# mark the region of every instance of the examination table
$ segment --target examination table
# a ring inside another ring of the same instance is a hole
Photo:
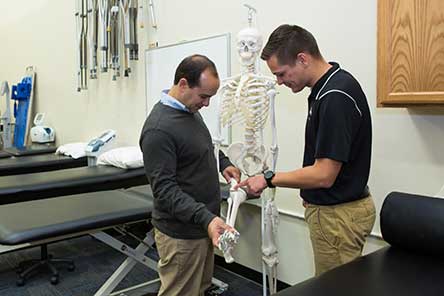
[[[0,177],[0,205],[5,204],[13,203],[74,194],[99,191],[126,188],[134,186],[143,185],[148,183],[145,173],[144,168],[130,169],[124,169],[108,166],[96,166],[94,167],[80,167],[46,172],[27,174]]]
[[[47,153],[45,154],[19,156],[21,157],[10,156],[6,158],[0,159],[0,176],[8,176],[22,174],[34,173],[73,168],[78,167],[87,166],[87,158],[83,157],[76,159],[69,156],[57,155],[53,153]]]
[[[444,199],[435,198],[398,192],[392,192],[385,199],[380,216],[382,236],[390,245],[323,274],[300,283],[279,292],[275,296],[393,296],[397,295],[408,296],[435,296],[444,295],[444,285],[442,281],[444,274]]]
[[[73,235],[79,235],[88,233],[119,250],[123,248],[126,255],[130,256],[126,264],[132,267],[117,280],[113,277],[110,283],[105,283],[105,288],[95,295],[108,295],[134,265],[138,261],[151,267],[156,267],[155,261],[148,265],[148,258],[140,250],[147,250],[149,245],[147,241],[152,239],[147,235],[139,251],[134,250],[119,242],[103,232],[94,233],[96,229],[100,227],[107,228],[114,227],[119,224],[139,221],[150,217],[152,207],[150,194],[146,191],[142,194],[134,192],[131,196],[147,196],[148,200],[143,204],[135,198],[128,197],[128,193],[123,194],[119,191],[109,191],[115,189],[120,189],[149,183],[142,168],[127,170],[109,166],[98,166],[94,167],[82,167],[53,171],[0,177],[0,244],[13,246],[1,248],[0,252],[10,251],[19,248],[24,244],[41,245],[41,258],[20,264],[18,285],[23,285],[27,276],[34,272],[38,268],[43,266],[49,268],[52,273],[51,283],[56,284],[59,279],[58,272],[53,263],[68,263],[68,269],[75,269],[72,260],[50,258],[47,249],[47,243],[69,237]]]
[[[59,274],[53,265],[53,263],[66,261],[67,264],[70,260],[54,258],[49,257],[46,249],[48,243],[75,236],[89,234],[119,251],[128,257],[116,271],[95,295],[109,295],[130,270],[138,262],[156,270],[156,262],[144,255],[153,243],[152,238],[148,235],[137,247],[133,248],[111,236],[102,230],[123,224],[136,222],[150,219],[152,210],[152,194],[150,190],[142,194],[121,190],[113,190],[64,196],[54,199],[44,199],[4,205],[0,206],[0,252],[2,253],[30,246],[41,246],[43,258],[33,261],[35,267],[25,271],[21,270],[17,284],[23,285],[26,276],[42,265],[49,267],[52,273],[51,283],[56,284],[59,279]]]
[[[2,150],[0,152],[0,159],[8,158],[12,156],[8,153]]]
[[[20,157],[20,156],[35,155],[41,154],[54,153],[57,149],[56,145],[50,144],[31,144],[31,145],[23,147],[15,147],[3,148],[5,149],[1,150],[10,155]]]

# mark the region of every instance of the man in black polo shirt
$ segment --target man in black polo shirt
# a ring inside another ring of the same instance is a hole
[[[299,26],[281,25],[271,35],[261,55],[276,78],[279,85],[283,84],[296,93],[307,87],[311,87],[311,93],[308,99],[308,112],[306,126],[303,168],[287,172],[265,172],[261,175],[250,178],[240,183],[252,194],[258,195],[267,187],[281,187],[300,188],[305,208],[305,217],[309,227],[315,262],[316,275],[357,258],[361,255],[366,236],[370,233],[375,221],[375,208],[367,186],[371,159],[371,144],[372,134],[370,113],[366,97],[356,79],[349,73],[341,69],[337,63],[327,63],[321,55],[315,39],[311,33]]]

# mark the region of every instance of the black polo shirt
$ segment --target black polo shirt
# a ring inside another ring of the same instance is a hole
[[[303,167],[313,165],[317,158],[327,158],[342,162],[342,167],[332,187],[327,189],[301,189],[301,197],[309,203],[320,205],[333,205],[358,200],[368,195],[367,183],[370,169],[372,136],[371,119],[369,108],[366,97],[359,83],[351,74],[344,70],[336,63],[329,63],[333,66],[315,83],[308,99],[309,110],[306,123],[304,159]]]

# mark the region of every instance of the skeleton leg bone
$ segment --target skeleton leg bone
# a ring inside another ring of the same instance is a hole
[[[279,215],[278,210],[274,202],[275,189],[272,189],[271,198],[265,202],[264,213],[264,232],[262,246],[262,252],[263,268],[266,273],[268,277],[270,293],[272,294],[277,292],[277,286],[276,288],[277,280],[277,266],[279,262],[277,246],[275,241],[275,237],[277,230]]]
[[[234,227],[239,206],[247,199],[246,196],[247,196],[245,191],[241,189],[235,190],[233,188],[237,183],[235,179],[232,179],[231,182],[230,196],[228,199],[228,206],[227,210],[226,223],[231,226]],[[223,252],[225,260],[228,264],[234,262],[234,259],[231,253],[237,243],[240,236],[238,232],[226,231],[220,236],[219,242],[219,249]]]
[[[229,217],[227,214],[227,224],[233,227],[235,226],[235,223],[237,215],[238,209],[241,203],[245,202],[247,198],[246,192],[242,189],[235,190],[233,189],[235,185],[237,185],[236,179],[232,179],[231,182],[230,196],[229,201],[231,198],[231,207],[229,213]]]

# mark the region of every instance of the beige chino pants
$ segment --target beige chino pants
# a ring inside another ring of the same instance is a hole
[[[355,201],[332,206],[322,206],[307,204],[305,212],[305,219],[309,227],[311,241],[314,255],[315,267],[315,274],[319,275],[333,268],[351,261],[361,256],[364,244],[374,225],[376,214],[375,208],[372,197],[368,197]]]
[[[161,281],[161,285],[158,296],[204,296],[204,291],[210,287],[213,274],[214,264],[214,251],[212,243],[209,238],[199,239],[175,239],[155,229],[155,240],[160,259],[158,263],[158,271]]]

